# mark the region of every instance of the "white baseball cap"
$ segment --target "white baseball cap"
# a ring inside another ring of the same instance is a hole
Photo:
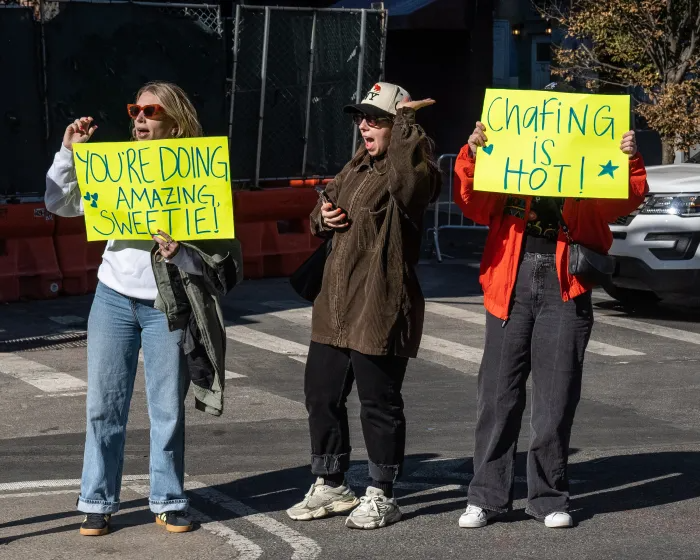
[[[377,82],[369,91],[364,98],[361,103],[357,104],[348,105],[344,107],[344,113],[363,113],[370,116],[379,117],[395,116],[397,113],[396,105],[406,97],[410,97],[409,93],[398,85],[382,82]]]

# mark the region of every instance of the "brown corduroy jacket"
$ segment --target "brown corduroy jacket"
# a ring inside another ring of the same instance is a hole
[[[320,212],[321,200],[311,214],[312,233],[321,237],[333,236],[331,252],[326,263],[321,290],[313,305],[312,340],[319,343],[350,349],[369,355],[396,355],[415,358],[421,341],[424,313],[424,298],[414,269],[419,259],[423,217],[429,203],[440,190],[440,176],[436,169],[430,166],[423,155],[421,144],[425,134],[415,122],[414,109],[403,108],[399,110],[393,126],[391,142],[385,157],[374,162],[366,152],[358,165],[358,156],[347,165],[326,188],[330,201],[347,212],[350,225],[346,230],[331,231],[324,226]]]

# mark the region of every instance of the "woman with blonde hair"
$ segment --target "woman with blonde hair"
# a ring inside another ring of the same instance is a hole
[[[156,515],[156,523],[175,533],[191,531],[193,525],[187,516],[188,500],[184,491],[184,397],[191,380],[197,407],[216,415],[222,414],[225,343],[217,299],[241,279],[239,247],[233,240],[179,243],[161,230],[152,240],[108,241],[98,273],[99,280],[88,322],[88,373],[86,442],[78,509],[86,514],[79,533],[95,537],[108,533],[111,514],[118,512],[127,419],[141,347],[145,369],[145,381],[150,423],[150,508]],[[151,82],[138,91],[136,103],[127,105],[133,140],[143,141],[202,136],[202,130],[194,107],[183,90],[171,83]],[[91,117],[82,117],[66,127],[62,145],[47,175],[46,209],[63,217],[83,216],[83,204],[72,156],[72,145],[88,141],[98,129]]]

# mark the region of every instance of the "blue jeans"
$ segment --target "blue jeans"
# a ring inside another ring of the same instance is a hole
[[[88,375],[86,443],[78,509],[85,513],[115,513],[119,508],[126,428],[138,362],[139,349],[143,346],[146,392],[150,422],[150,508],[155,514],[176,510],[188,510],[188,500],[184,492],[184,408],[186,361],[180,345],[182,330],[169,331],[166,315],[153,307],[154,302],[126,297],[100,283],[97,288],[88,321]]]

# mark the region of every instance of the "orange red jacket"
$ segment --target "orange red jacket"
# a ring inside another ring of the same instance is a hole
[[[488,312],[504,320],[508,319],[511,301],[521,256],[526,222],[532,197],[475,191],[474,186],[475,159],[471,156],[468,145],[462,148],[455,162],[453,189],[454,199],[466,217],[477,223],[489,226],[489,231],[480,268],[480,281],[484,294],[484,305]],[[637,155],[630,159],[629,194],[628,199],[565,199],[562,214],[574,241],[600,253],[607,254],[612,244],[612,235],[608,224],[618,218],[634,211],[643,201],[648,191],[645,166],[641,154]],[[563,301],[575,298],[592,288],[568,273],[568,254],[566,236],[560,231],[556,249],[556,263]]]

